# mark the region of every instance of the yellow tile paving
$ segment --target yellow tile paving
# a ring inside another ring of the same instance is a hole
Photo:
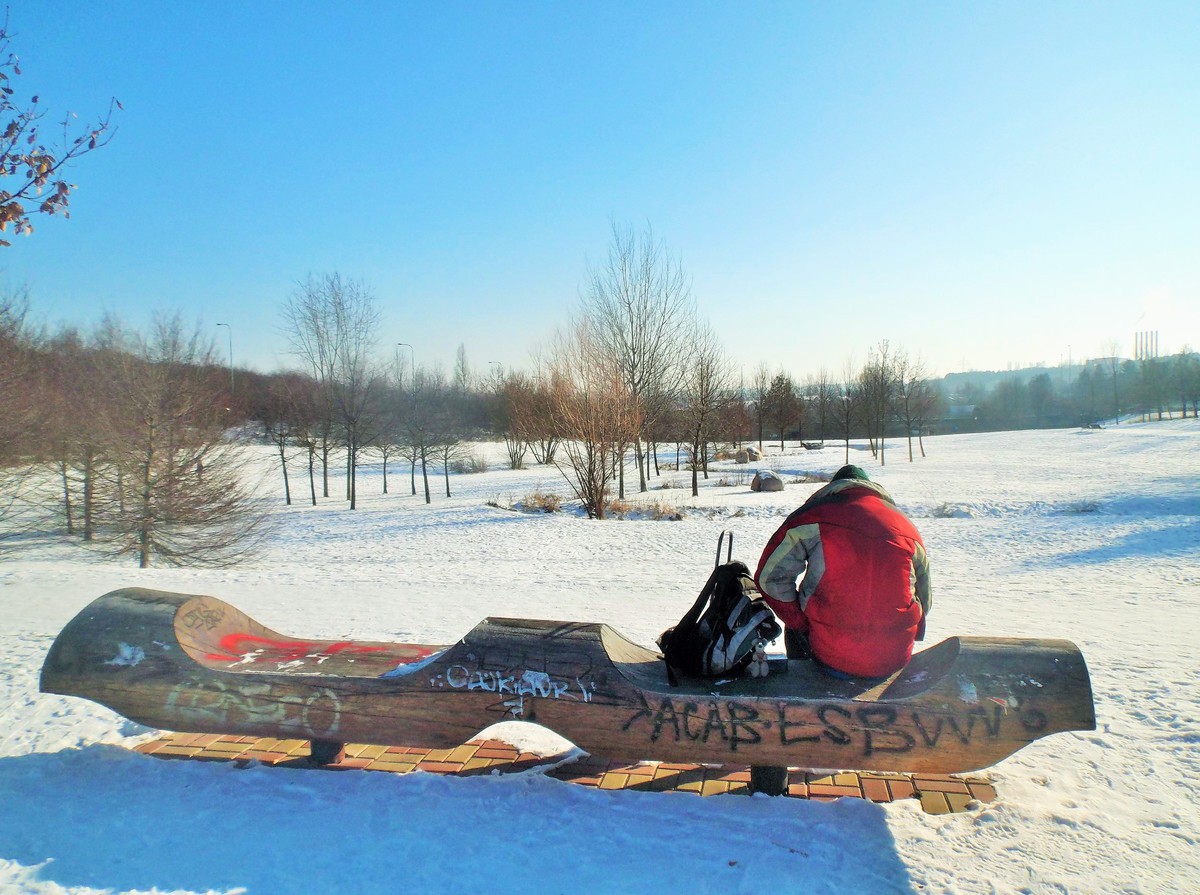
[[[878,802],[917,798],[927,813],[940,814],[968,811],[971,804],[994,801],[997,790],[988,779],[973,775],[941,775],[859,772],[814,773],[789,768],[789,797],[823,800],[846,797],[863,798]],[[604,761],[593,756],[547,773],[573,783],[608,790],[683,791],[705,796],[747,795],[750,770],[746,767],[657,762],[624,763]],[[528,768],[530,756],[522,756],[505,744],[493,741],[475,741],[450,749],[422,749],[348,743],[344,762],[328,766],[407,774],[419,766],[431,773],[478,773],[484,770],[503,773],[509,768]],[[136,751],[168,760],[248,761],[280,761],[280,767],[319,767],[308,762],[310,744],[304,740],[187,734],[171,734],[136,747]]]

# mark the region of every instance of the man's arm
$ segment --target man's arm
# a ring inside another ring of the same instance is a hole
[[[932,609],[932,600],[929,561],[922,542],[916,541],[913,559],[914,597],[921,606],[925,617]]]
[[[808,625],[802,611],[820,575],[814,566],[824,564],[812,560],[821,558],[819,531],[816,523],[782,527],[772,538],[763,553],[755,579],[756,584],[773,610],[788,627],[804,630]],[[800,575],[805,575],[805,581],[798,594],[796,581]]]

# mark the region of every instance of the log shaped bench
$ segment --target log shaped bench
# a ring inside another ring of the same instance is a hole
[[[542,724],[589,752],[611,758],[905,772],[962,773],[992,765],[1034,740],[1059,732],[1095,729],[1094,706],[1087,667],[1077,646],[1066,640],[952,637],[915,655],[909,665],[883,682],[834,679],[805,661],[789,660],[786,673],[726,680],[685,679],[672,686],[659,653],[637,645],[604,624],[488,618],[451,646],[292,638],[272,631],[218,598],[125,588],[98,598],[69,622],[52,645],[41,672],[42,691],[91,699],[149,727],[180,731],[309,739],[316,761],[333,761],[344,742],[453,748],[500,720],[520,720]]]

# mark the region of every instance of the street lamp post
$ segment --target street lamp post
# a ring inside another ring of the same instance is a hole
[[[216,323],[218,327],[225,326],[228,332],[229,356],[230,381],[231,397],[234,395],[234,370],[233,359],[232,336],[232,329],[230,324],[226,323]]]
[[[408,347],[410,350],[410,360],[411,382],[412,385],[415,389],[415,349],[410,343],[399,342],[396,347]]]

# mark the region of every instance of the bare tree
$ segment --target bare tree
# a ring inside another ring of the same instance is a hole
[[[873,453],[879,458],[881,465],[886,465],[886,427],[891,413],[894,384],[890,346],[888,340],[883,340],[869,352],[868,361],[859,374],[859,409]]]
[[[849,444],[853,422],[859,414],[859,405],[861,401],[861,388],[858,374],[855,371],[852,359],[846,363],[843,375],[843,381],[838,393],[831,404],[838,427],[844,439],[845,447],[845,463],[849,464]]]
[[[924,363],[919,357],[914,359],[903,349],[898,349],[893,356],[893,378],[895,385],[896,407],[905,427],[910,462],[914,462],[913,441],[914,428],[920,437],[923,412],[926,406],[925,395],[927,388],[927,373]],[[923,442],[920,450],[924,458]]]
[[[380,315],[374,296],[366,285],[357,281],[343,279],[339,273],[318,276],[310,275],[284,303],[285,332],[294,354],[306,363],[318,383],[330,414],[327,420],[337,419],[347,454],[347,498],[352,509],[357,508],[356,468],[359,451],[370,441],[364,427],[369,421],[368,408],[380,381],[371,361]],[[330,430],[323,433],[322,461],[325,471],[325,496],[328,496],[328,462]]]
[[[442,469],[446,497],[451,498],[451,483],[450,472],[454,462],[464,455],[464,442],[474,434],[469,419],[469,399],[467,393],[459,390],[457,379],[453,384],[444,388],[440,398],[434,424],[436,454]]]
[[[614,459],[620,445],[628,443],[632,433],[639,429],[636,403],[627,387],[623,372],[611,354],[593,331],[591,321],[585,318],[576,322],[568,333],[560,336],[553,350],[551,364],[555,414],[562,424],[563,442],[556,464],[590,518],[605,519],[614,472]]]
[[[12,51],[7,11],[0,29],[0,128],[0,173],[9,188],[0,191],[0,232],[27,234],[34,232],[31,217],[37,214],[69,216],[68,208],[70,195],[75,186],[64,179],[65,168],[75,160],[107,144],[115,132],[111,118],[121,104],[113,98],[106,114],[94,123],[73,126],[74,115],[70,113],[63,120],[61,143],[48,146],[41,137],[41,121],[45,115],[40,106],[38,95],[34,95],[26,105],[15,100],[14,77],[21,75],[19,59]],[[0,238],[0,246],[10,246],[9,241]]]
[[[457,350],[454,368],[453,386],[456,391],[463,393],[469,391],[472,378],[465,345],[460,343]]]
[[[832,402],[837,400],[838,388],[825,368],[821,368],[816,377],[812,381],[811,392],[815,399],[815,404],[818,417],[819,436],[823,441],[827,434],[827,422],[830,416]]]
[[[376,408],[371,445],[379,452],[382,465],[382,493],[386,495],[389,491],[389,463],[394,456],[401,454],[404,437],[403,423],[405,408],[408,403],[408,394],[402,387],[402,372],[397,368],[396,376],[386,376],[379,388],[376,398]]]
[[[254,412],[254,417],[263,425],[264,433],[274,446],[278,455],[283,479],[286,505],[293,504],[287,464],[298,449],[309,452],[310,484],[315,504],[315,490],[312,479],[312,451],[306,439],[316,419],[312,402],[312,380],[302,374],[290,373],[272,377],[261,402]]]
[[[106,404],[102,422],[107,443],[105,452],[122,495],[103,529],[103,538],[118,554],[133,555],[143,569],[158,560],[172,565],[230,564],[252,553],[264,531],[265,511],[243,482],[244,464],[237,447],[225,438],[225,424],[217,398],[222,393],[223,379],[214,379],[204,367],[214,367],[212,347],[195,332],[186,335],[178,317],[156,320],[150,337],[134,339],[128,352],[118,356],[113,381],[122,400]]]
[[[406,405],[402,427],[405,437],[403,452],[411,461],[413,473],[413,493],[415,494],[415,469],[419,464],[422,474],[425,502],[432,503],[428,472],[430,459],[437,456],[439,447],[446,439],[446,401],[448,389],[444,376],[439,370],[431,371],[421,367],[416,373],[413,386]]]
[[[41,395],[38,400],[47,415],[41,426],[42,458],[56,463],[61,480],[65,525],[68,535],[76,533],[76,517],[84,542],[93,540],[96,518],[96,479],[102,458],[94,419],[99,403],[112,398],[112,389],[105,387],[107,368],[101,353],[88,349],[76,331],[67,329],[57,334],[46,346],[41,362]],[[81,414],[79,409],[87,407],[89,412]]]
[[[1119,425],[1121,408],[1119,381],[1121,371],[1120,366],[1120,360],[1118,356],[1121,348],[1120,342],[1114,339],[1107,342],[1104,349],[1108,356],[1107,361],[1111,375],[1113,399],[1113,416],[1115,425]]]
[[[1174,360],[1172,377],[1174,386],[1181,400],[1182,416],[1186,420],[1189,400],[1192,402],[1194,419],[1200,414],[1200,400],[1200,357],[1187,346],[1184,346],[1176,356]]]
[[[654,410],[664,405],[656,395],[674,395],[681,381],[685,334],[694,315],[689,285],[680,262],[671,256],[649,227],[641,235],[613,224],[608,256],[604,264],[592,272],[582,311],[590,320],[589,337],[608,354],[636,408],[639,426],[629,434],[639,472],[639,491],[648,490],[641,446],[645,430],[652,427]],[[619,471],[619,490],[623,494],[623,462]]]
[[[707,455],[706,444],[713,438],[716,423],[723,408],[729,403],[732,380],[732,368],[717,336],[706,323],[695,326],[694,334],[690,339],[689,360],[685,367],[681,403],[691,444],[692,464],[692,496],[698,496],[698,470]],[[707,479],[707,462],[703,469]]]
[[[38,380],[33,336],[27,324],[28,298],[25,289],[0,295],[0,522],[11,524],[18,514],[22,492],[37,452],[36,444],[39,430],[45,420],[46,409],[30,385]],[[7,525],[0,532],[0,538],[7,534]]]
[[[778,434],[781,452],[784,448],[786,433],[797,415],[797,401],[794,384],[790,376],[781,370],[772,379],[766,395],[765,406],[766,416],[771,426]]]
[[[561,440],[560,427],[553,411],[553,387],[549,370],[539,361],[537,370],[533,376],[525,379],[523,388],[512,396],[514,400],[509,408],[514,421],[514,428],[520,432],[524,441],[537,464],[552,465]]]
[[[747,406],[744,382],[739,382],[738,386],[731,390],[730,399],[722,409],[721,416],[718,424],[718,429],[732,444],[735,449],[740,448],[743,443],[752,432],[753,420]]]
[[[529,449],[531,437],[530,427],[534,419],[532,385],[525,374],[510,370],[505,376],[496,376],[493,400],[493,426],[504,438],[510,469],[523,469],[525,456]]]
[[[768,411],[768,406],[772,377],[768,366],[764,363],[760,363],[753,375],[751,390],[757,423],[758,445],[760,453],[763,449],[765,421]]]

